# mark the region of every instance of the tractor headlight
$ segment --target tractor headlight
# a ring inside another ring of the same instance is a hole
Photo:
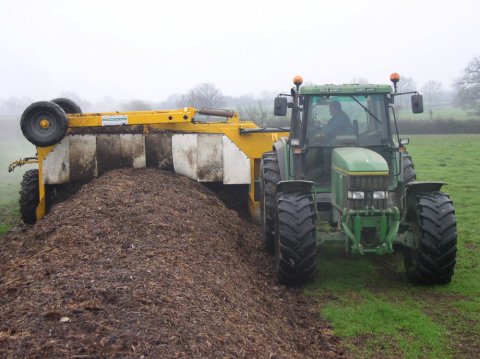
[[[348,195],[347,193],[348,199],[364,199],[365,197],[365,196],[364,192],[360,191],[348,191]]]
[[[376,199],[384,199],[388,198],[388,192],[384,191],[374,191],[373,194],[373,198]]]

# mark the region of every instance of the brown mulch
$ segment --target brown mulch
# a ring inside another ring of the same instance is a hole
[[[47,217],[35,226],[24,227],[0,238],[0,357],[16,358],[25,357],[109,358],[113,357],[158,358],[336,358],[344,355],[337,347],[338,341],[326,323],[319,316],[314,303],[302,295],[302,288],[288,288],[278,285],[273,276],[273,260],[261,250],[261,230],[255,225],[240,218],[237,213],[229,209],[211,192],[201,185],[175,174],[152,169],[140,170],[127,169],[112,171],[85,185],[68,200],[55,206]]]

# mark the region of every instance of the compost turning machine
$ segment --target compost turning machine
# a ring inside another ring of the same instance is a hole
[[[21,118],[21,127],[25,137],[37,147],[37,155],[11,163],[10,170],[27,163],[38,163],[38,169],[26,171],[23,179],[20,201],[22,219],[27,223],[33,223],[45,216],[59,186],[70,183],[87,181],[111,169],[126,167],[154,167],[171,170],[200,182],[221,183],[226,191],[240,187],[246,191],[236,192],[247,203],[250,214],[261,219],[264,229],[264,245],[267,251],[275,255],[276,272],[280,282],[287,284],[305,283],[314,276],[320,245],[329,242],[341,242],[352,255],[374,254],[383,255],[399,250],[403,251],[407,276],[413,283],[444,284],[450,281],[454,271],[457,239],[455,212],[449,196],[441,191],[444,182],[417,182],[413,162],[405,147],[409,140],[399,138],[393,104],[397,96],[411,94],[412,112],[423,113],[423,99],[417,92],[397,93],[398,74],[391,75],[395,90],[389,85],[366,85],[362,84],[303,86],[301,76],[294,77],[294,85],[289,94],[281,94],[275,99],[274,114],[284,116],[291,107],[291,128],[260,128],[253,122],[240,120],[237,113],[228,110],[184,108],[177,110],[98,113],[84,114],[76,103],[64,98],[33,103],[24,112]],[[201,116],[211,117],[205,122]]]

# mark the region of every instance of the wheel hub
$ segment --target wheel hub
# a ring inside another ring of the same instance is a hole
[[[39,124],[42,129],[44,129],[48,128],[50,124],[48,119],[44,119],[46,118],[42,119],[41,119]]]

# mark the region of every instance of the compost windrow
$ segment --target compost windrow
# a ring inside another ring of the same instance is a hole
[[[151,169],[126,169],[112,171],[85,185],[66,201],[54,206],[48,216],[35,226],[22,227],[1,238],[0,271],[0,357],[79,357],[88,358],[119,357],[172,358],[176,357],[209,358],[239,357],[250,358],[325,358],[344,357],[330,328],[318,315],[318,308],[297,289],[286,288],[277,284],[271,271],[273,259],[261,250],[261,229],[225,207],[210,190],[186,178],[167,172]]]

